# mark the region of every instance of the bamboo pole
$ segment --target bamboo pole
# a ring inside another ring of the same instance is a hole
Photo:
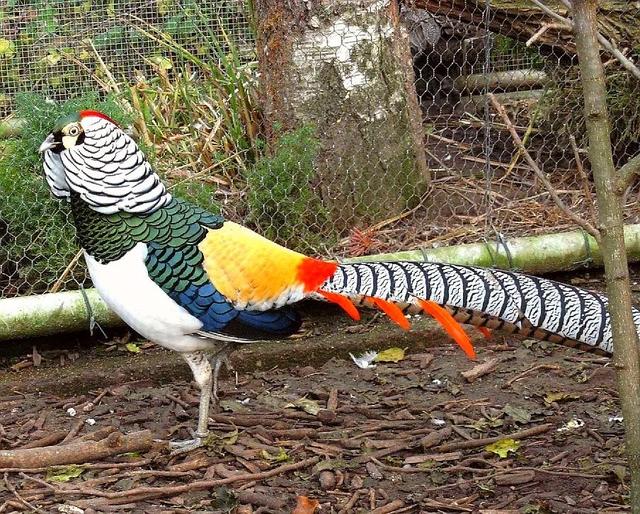
[[[11,298],[0,300],[0,341],[44,336],[68,332],[80,331],[89,327],[89,316],[85,301],[80,291],[68,291],[66,292]],[[85,290],[94,318],[102,327],[106,327],[122,325],[122,321],[105,304],[94,289]]]
[[[399,261],[403,260],[439,262],[486,267],[496,267],[506,269],[515,269],[532,274],[541,274],[560,271],[567,271],[581,267],[602,266],[603,258],[601,250],[594,238],[582,230],[537,236],[522,237],[510,239],[499,245],[494,241],[483,243],[466,244],[430,249],[423,249],[345,259],[345,262],[386,261]],[[625,226],[625,240],[626,250],[629,261],[636,262],[640,261],[640,224]]]
[[[637,331],[633,318],[628,266],[624,249],[622,204],[620,195],[616,190],[616,176],[610,139],[610,128],[606,103],[606,93],[605,78],[598,45],[596,15],[598,4],[596,0],[573,0],[574,32],[581,73],[586,123],[589,140],[589,157],[591,162],[599,209],[599,220],[604,262],[614,347],[613,363],[616,368],[625,428],[626,451],[631,474],[631,493],[630,504],[633,513],[640,514],[640,350]]]
[[[505,246],[492,242],[485,244],[470,244],[376,255],[348,259],[344,262],[379,261],[428,261],[509,269],[514,268],[528,273],[537,274],[571,270],[581,267],[602,265],[602,255],[595,240],[581,231],[510,239]],[[23,339],[86,330],[89,326],[89,315],[82,294],[79,290],[0,300],[0,341]],[[122,321],[107,307],[95,290],[89,288],[86,292],[95,321],[105,328],[124,325]],[[640,224],[625,227],[626,250],[630,261],[640,261]]]

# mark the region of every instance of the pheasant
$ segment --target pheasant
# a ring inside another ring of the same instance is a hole
[[[232,346],[272,338],[283,338],[298,331],[302,320],[291,305],[307,297],[338,303],[354,320],[359,318],[358,306],[378,307],[406,330],[410,325],[404,314],[424,311],[434,316],[472,359],[475,355],[469,339],[458,322],[561,342],[576,342],[612,352],[611,329],[605,296],[549,280],[508,271],[426,262],[377,262],[345,264],[308,257],[278,245],[248,229],[171,195],[132,138],[104,113],[87,110],[59,119],[40,147],[46,180],[54,197],[68,201],[91,279],[102,298],[131,328],[154,343],[179,352],[190,367],[200,390],[199,417],[194,439],[176,445],[179,450],[198,447],[208,435],[208,411],[212,397],[217,398],[217,376]],[[634,319],[640,327],[640,311],[634,310]]]

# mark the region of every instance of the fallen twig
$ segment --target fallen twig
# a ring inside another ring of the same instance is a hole
[[[544,369],[557,370],[561,370],[560,366],[548,364],[541,364],[532,367],[526,370],[514,377],[508,380],[504,386],[505,387],[509,387],[515,382],[521,379],[532,372],[537,370]]]
[[[12,484],[9,482],[7,472],[4,475],[4,482],[6,487],[16,498],[19,502],[30,509],[34,512],[41,514],[45,514],[46,512],[31,504],[20,495]]]
[[[49,466],[88,462],[94,460],[99,460],[109,456],[130,452],[149,450],[153,444],[152,434],[149,429],[124,435],[118,432],[114,432],[104,439],[99,441],[85,441],[64,445],[25,449],[7,450],[0,451],[0,468],[39,468]]]
[[[510,434],[506,434],[498,436],[447,443],[434,448],[435,451],[444,453],[451,452],[456,450],[469,449],[480,447],[508,438],[518,440],[537,435],[539,435],[548,431],[552,428],[552,424],[544,424],[535,427]]]
[[[239,473],[223,479],[194,481],[187,484],[175,486],[145,487],[139,487],[124,491],[108,492],[87,488],[57,490],[55,494],[66,495],[73,495],[78,494],[95,496],[111,500],[106,503],[111,505],[160,498],[198,490],[211,489],[221,486],[239,482],[263,480],[287,472],[306,468],[314,465],[321,460],[316,456],[301,461],[283,465],[260,473]]]
[[[405,505],[404,501],[398,499],[386,504],[386,505],[377,508],[370,511],[370,514],[388,514],[396,510],[403,508]]]
[[[64,439],[68,432],[62,431],[54,431],[39,439],[30,442],[23,446],[22,449],[37,448],[44,447],[57,444]]]
[[[479,364],[468,370],[459,373],[470,383],[483,376],[492,372],[503,359],[499,358],[492,358],[483,363]]]
[[[594,226],[570,210],[558,195],[554,187],[529,153],[514,127],[504,107],[491,92],[487,96],[495,109],[507,126],[513,140],[516,145],[521,151],[527,162],[538,178],[543,184],[556,204],[572,221],[585,230],[594,237],[600,243],[600,233]]]

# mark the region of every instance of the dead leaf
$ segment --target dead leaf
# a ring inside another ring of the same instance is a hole
[[[125,346],[126,350],[132,353],[139,353],[142,351],[141,350],[137,344],[133,343],[127,343]]]
[[[279,448],[279,453],[275,455],[270,453],[266,450],[261,450],[261,456],[266,460],[272,462],[281,462],[289,460],[289,456],[283,448]]]
[[[580,395],[575,393],[557,392],[553,392],[545,394],[544,400],[547,405],[550,405],[555,402],[566,401],[580,398]]]
[[[310,499],[305,496],[297,496],[297,504],[292,514],[314,514],[320,505],[319,501],[314,499]]]
[[[397,347],[392,347],[378,353],[374,360],[376,362],[390,362],[395,363],[400,361],[405,358],[405,349]]]
[[[503,409],[504,413],[509,416],[515,421],[522,424],[530,423],[532,415],[528,410],[522,407],[507,404]]]
[[[301,398],[291,403],[286,405],[285,408],[298,408],[311,415],[317,415],[321,409],[317,401],[306,398]]]

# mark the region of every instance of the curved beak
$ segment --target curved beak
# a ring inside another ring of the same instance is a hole
[[[54,139],[54,135],[53,134],[49,134],[45,140],[44,140],[37,151],[41,154],[46,151],[51,149],[54,148],[60,144],[60,143],[55,141]]]

